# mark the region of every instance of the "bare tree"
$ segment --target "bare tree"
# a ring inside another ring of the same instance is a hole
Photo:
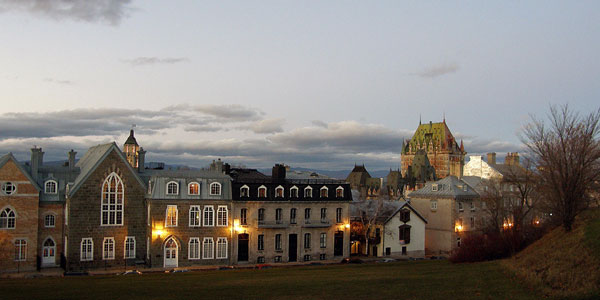
[[[394,206],[389,203],[389,201],[385,201],[381,199],[377,199],[373,200],[361,200],[353,202],[352,204],[356,213],[355,219],[360,223],[360,226],[353,226],[352,231],[357,235],[362,235],[365,241],[365,246],[366,254],[368,254],[369,244],[369,239],[372,229],[383,222],[383,219],[390,215],[394,210]]]
[[[532,122],[525,127],[524,134],[521,139],[528,148],[536,165],[536,170],[538,189],[554,216],[559,218],[565,230],[570,231],[576,215],[583,210],[587,208],[590,202],[590,193],[593,185],[600,177],[600,147],[598,138],[600,127],[600,109],[585,116],[571,111],[567,105],[557,107],[551,105],[548,117],[549,124],[532,116]]]

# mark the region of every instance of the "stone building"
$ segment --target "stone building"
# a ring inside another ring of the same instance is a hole
[[[374,178],[369,174],[364,165],[355,165],[353,169],[345,180],[350,184],[351,189],[359,192],[361,199],[371,199],[376,198],[381,195],[382,186],[382,182],[381,178]]]

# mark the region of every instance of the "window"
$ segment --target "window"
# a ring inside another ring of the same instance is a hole
[[[166,194],[169,195],[178,195],[179,188],[179,184],[177,182],[173,181],[167,183],[167,187]]]
[[[291,188],[290,189],[290,197],[293,198],[298,198],[298,187],[294,186]]]
[[[474,217],[470,217],[470,227],[473,228],[475,227],[475,219]]]
[[[463,191],[468,191],[468,186],[465,184],[463,187]]]
[[[290,224],[296,224],[296,214],[297,210],[296,208],[292,208],[290,211]]]
[[[327,198],[328,196],[328,188],[324,186],[320,189],[320,197],[323,198]]]
[[[475,211],[475,205],[474,201],[471,201],[470,204],[470,209],[471,211]]]
[[[217,251],[216,258],[219,259],[226,259],[227,257],[227,251],[228,245],[227,238],[223,237],[219,237],[217,240]]]
[[[311,247],[311,234],[309,233],[305,233],[304,236],[304,248],[306,249],[310,249]]]
[[[257,246],[257,250],[264,250],[264,236],[265,235],[261,234],[259,236],[258,234]]]
[[[4,194],[7,195],[11,195],[15,193],[16,191],[16,185],[11,182],[4,182],[1,189]]]
[[[214,182],[210,184],[210,195],[221,195],[221,184],[217,182]]]
[[[136,244],[135,237],[131,236],[129,236],[125,238],[124,257],[126,259],[131,259],[136,258]]]
[[[461,245],[461,240],[459,236],[457,239],[457,247],[459,247],[460,249]]]
[[[311,198],[312,196],[312,188],[309,186],[307,186],[304,190],[304,197],[307,198]]]
[[[275,190],[275,196],[279,198],[283,198],[284,196],[284,188],[282,186],[278,186]]]
[[[228,211],[227,206],[218,206],[217,215],[217,226],[227,226],[228,224]]]
[[[200,245],[199,238],[197,237],[192,237],[189,242],[188,255],[188,259],[193,260],[201,259],[200,258]]]
[[[282,256],[276,256],[275,255],[274,260],[275,263],[282,262]]]
[[[259,224],[260,224],[264,223],[265,215],[265,210],[264,208],[260,208],[258,211],[258,220]]]
[[[15,261],[24,261],[26,260],[27,242],[26,240],[22,239],[19,239],[15,240]]]
[[[281,224],[282,222],[282,210],[281,208],[277,208],[276,211],[275,217],[276,221],[277,224]]]
[[[462,202],[458,202],[458,207],[459,211],[462,211],[460,212],[464,211],[463,204]]]
[[[212,237],[205,237],[203,240],[203,259],[213,259],[214,255],[214,242]]]
[[[309,255],[304,255],[304,258],[303,256],[304,261],[310,261],[311,260],[311,256]]]
[[[46,228],[51,228],[55,227],[55,216],[51,214],[49,214],[44,217],[44,224]]]
[[[267,196],[267,188],[264,186],[260,186],[258,189],[258,197],[261,198],[266,198]]]
[[[326,248],[326,233],[321,233],[320,236],[320,248]]]
[[[406,209],[404,209],[400,211],[400,220],[405,223],[410,221],[410,210]]]
[[[83,238],[81,242],[80,256],[80,260],[83,261],[92,261],[93,259],[93,242],[92,238]]]
[[[275,250],[277,251],[281,251],[282,249],[282,245],[281,234],[276,234],[275,237]]]
[[[113,171],[105,180],[102,187],[101,225],[123,225],[123,218],[124,186],[120,177]]]
[[[327,208],[321,208],[321,223],[327,223]]]
[[[245,185],[240,188],[240,197],[249,197],[249,192],[250,190],[248,186],[246,185]]]
[[[45,193],[48,194],[57,194],[57,182],[53,180],[47,180],[45,184]]]
[[[321,259],[319,260],[326,260],[326,254],[322,253],[324,254],[320,254],[319,258]]]
[[[166,210],[166,214],[165,227],[176,227],[177,225],[178,213],[177,206],[175,205],[168,205]]]
[[[204,221],[203,226],[207,226],[210,227],[214,226],[214,210],[213,206],[204,206]]]
[[[246,208],[242,208],[240,211],[240,224],[243,225],[247,225],[247,210]]]
[[[114,258],[114,238],[110,237],[108,238],[104,238],[103,245],[103,254],[102,259],[105,260],[113,260]]]
[[[336,197],[339,198],[343,198],[344,196],[344,188],[340,186],[337,188],[336,189]]]
[[[305,211],[305,223],[310,223],[311,212],[311,208],[306,208]]]
[[[257,257],[257,263],[264,263],[265,261],[265,259],[262,255],[261,257]]]
[[[6,208],[0,212],[0,229],[14,229],[16,226],[16,216],[15,212],[11,209],[10,208]]]
[[[342,208],[337,208],[336,211],[336,223],[342,223]]]
[[[189,226],[192,227],[198,227],[201,225],[200,221],[201,217],[200,216],[200,206],[191,206],[189,212]]]
[[[400,242],[403,242],[403,244],[407,244],[410,243],[410,230],[411,226],[407,225],[401,225],[403,226],[399,226],[399,238]]]
[[[195,182],[193,182],[188,184],[188,195],[199,195],[200,190],[199,187],[199,183]]]
[[[431,206],[431,210],[437,210],[437,200],[431,200],[430,204]]]
[[[438,184],[432,184],[432,191],[438,191]]]

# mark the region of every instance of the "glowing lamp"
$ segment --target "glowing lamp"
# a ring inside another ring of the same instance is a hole
[[[345,223],[345,228],[348,229],[350,228],[350,224],[348,222],[346,225]]]
[[[462,231],[463,228],[462,225],[457,225],[455,228],[456,231],[458,232]]]
[[[158,229],[153,232],[160,238],[163,233],[163,230],[159,229]]]

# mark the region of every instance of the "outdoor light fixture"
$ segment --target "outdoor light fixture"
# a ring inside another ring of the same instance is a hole
[[[457,232],[463,231],[461,230],[463,229],[462,225],[456,225],[455,230]]]
[[[163,235],[163,230],[159,229],[157,229],[153,232],[158,236],[156,237],[161,238],[162,233]]]
[[[345,228],[348,229],[350,228],[350,224],[348,222],[346,225],[345,223]]]
[[[242,231],[242,228],[240,226],[240,220],[238,219],[234,219],[233,231],[238,232]]]

